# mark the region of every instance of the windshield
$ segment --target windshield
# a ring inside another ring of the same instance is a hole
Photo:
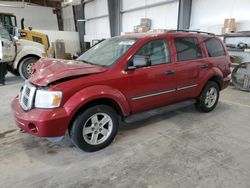
[[[104,41],[96,45],[81,55],[77,60],[84,61],[84,62],[96,65],[103,66],[109,66],[115,63],[122,55],[128,51],[128,49],[137,41],[134,39],[117,38],[113,38]]]

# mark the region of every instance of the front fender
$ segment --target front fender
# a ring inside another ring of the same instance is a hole
[[[79,91],[72,96],[67,100],[63,106],[68,114],[72,118],[77,111],[86,104],[96,99],[105,98],[111,99],[115,101],[120,107],[124,116],[128,116],[130,112],[130,109],[125,96],[118,90],[113,88],[109,86],[101,85],[94,85],[96,86],[91,86],[83,89]]]
[[[32,55],[35,56],[42,57],[42,54],[46,52],[45,51],[44,48],[43,48],[36,46],[24,46],[18,53],[16,56],[15,60],[13,64],[13,68],[16,69],[18,68],[18,65],[20,61],[23,57]]]

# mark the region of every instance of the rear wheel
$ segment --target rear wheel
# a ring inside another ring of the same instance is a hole
[[[218,102],[219,96],[219,88],[218,84],[210,80],[204,88],[201,94],[198,98],[197,101],[196,106],[200,111],[205,112],[209,112],[213,110],[216,106]]]
[[[24,79],[28,79],[31,75],[31,74],[33,71],[34,63],[35,65],[36,61],[38,61],[39,58],[37,57],[29,57],[24,59],[23,59],[20,64],[19,67],[19,72],[20,76]]]
[[[74,121],[72,127],[70,131],[70,136],[74,144],[82,150],[90,152],[99,150],[107,146],[112,142],[115,137],[117,133],[119,124],[118,117],[115,111],[111,107],[104,105],[98,105],[91,107],[79,114]]]

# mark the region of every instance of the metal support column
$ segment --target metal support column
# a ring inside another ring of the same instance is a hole
[[[79,5],[73,6],[74,10],[75,23],[77,28],[76,29],[79,33],[79,35],[81,51],[85,51],[85,45],[84,41],[85,29],[85,3],[83,3]]]
[[[178,17],[178,28],[176,29],[189,29],[190,25],[191,14],[192,0],[179,0],[179,4]]]
[[[108,2],[109,22],[110,20],[110,31],[111,37],[115,36],[120,35],[120,28],[121,20],[120,22],[121,17],[120,8],[121,4],[121,0],[107,0]]]

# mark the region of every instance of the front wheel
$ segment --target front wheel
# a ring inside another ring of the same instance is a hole
[[[216,106],[218,102],[219,96],[220,93],[218,92],[220,91],[219,88],[218,84],[210,80],[204,88],[197,100],[196,106],[200,111],[205,112],[209,112],[213,110]]]
[[[19,72],[20,76],[24,79],[28,79],[31,75],[33,71],[34,65],[39,58],[35,57],[29,57],[24,59],[23,59],[20,64],[19,67]]]
[[[69,132],[72,140],[74,144],[82,150],[90,152],[99,150],[107,146],[112,142],[116,135],[118,130],[119,124],[117,113],[110,107],[105,105],[96,105],[85,110],[76,117],[71,128]]]

